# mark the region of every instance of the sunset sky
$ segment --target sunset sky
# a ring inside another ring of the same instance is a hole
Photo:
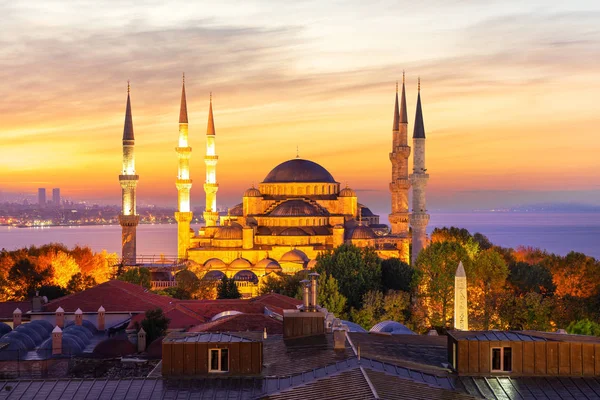
[[[138,203],[176,206],[177,140],[181,75],[185,70],[192,153],[192,207],[203,206],[205,136],[209,96],[212,90],[217,140],[218,205],[231,206],[241,201],[242,190],[261,181],[274,166],[296,155],[316,161],[329,170],[337,180],[356,189],[360,200],[380,212],[389,212],[390,149],[395,83],[406,69],[409,131],[412,135],[418,79],[421,75],[424,119],[427,138],[428,197],[430,210],[465,210],[545,202],[574,202],[600,205],[600,1],[447,0],[399,1],[290,1],[286,0],[206,1],[0,1],[0,192],[34,194],[38,187],[60,187],[65,198],[118,204],[120,195],[121,146],[127,82],[130,78],[139,183]]]

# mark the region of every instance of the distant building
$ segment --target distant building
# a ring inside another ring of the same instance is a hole
[[[38,188],[38,203],[40,207],[44,207],[46,204],[46,189],[44,188]]]
[[[53,188],[52,193],[52,201],[54,206],[60,206],[61,201],[60,192],[60,188]]]

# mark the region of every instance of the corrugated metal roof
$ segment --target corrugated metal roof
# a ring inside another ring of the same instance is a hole
[[[504,377],[460,377],[457,381],[457,385],[462,386],[469,394],[483,397],[487,399],[505,399],[509,400],[534,399],[600,399],[600,379],[596,378],[539,377],[520,377],[516,378]]]

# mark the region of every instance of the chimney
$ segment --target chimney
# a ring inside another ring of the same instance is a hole
[[[438,334],[436,330],[435,329],[431,329],[427,334],[429,336],[438,336]]]
[[[13,312],[13,329],[21,325],[22,319],[22,311],[18,308],[16,308]]]
[[[39,291],[36,291],[36,293],[34,297],[32,299],[32,311],[35,312],[41,312],[42,310],[43,301],[43,297],[39,296]]]
[[[318,294],[317,285],[317,280],[319,276],[319,274],[315,272],[314,272],[309,274],[309,275],[311,279],[311,310],[314,312],[318,311],[317,310],[317,298]]]
[[[56,326],[62,329],[64,326],[64,310],[63,308],[59,306],[56,311],[55,313],[56,317]]]
[[[143,328],[144,327],[141,327],[137,335],[138,340],[137,345],[138,352],[142,352],[145,351],[146,347],[146,333]]]
[[[309,285],[310,281],[305,279],[300,282],[302,286],[303,294],[303,311],[309,311],[310,303]]]
[[[263,333],[263,339],[267,339],[267,329],[265,326]]]
[[[75,323],[77,326],[81,326],[82,325],[83,317],[83,313],[81,309],[79,307],[75,312]]]
[[[102,305],[98,310],[97,321],[97,329],[101,331],[104,331],[105,329],[105,310]]]
[[[53,329],[52,334],[52,355],[58,355],[62,354],[62,336],[63,334],[61,329],[58,325]]]
[[[335,350],[340,350],[345,349],[346,335],[346,329],[342,325],[340,319],[335,318],[332,329],[333,329],[334,347]]]

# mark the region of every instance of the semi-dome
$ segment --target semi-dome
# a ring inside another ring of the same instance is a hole
[[[395,321],[387,320],[378,323],[371,328],[369,332],[389,333],[394,334],[406,334],[411,335],[416,334],[404,325]]]
[[[243,270],[236,273],[233,278],[236,281],[249,281],[255,283],[259,282],[258,281],[258,277],[252,271],[248,270]]]
[[[243,204],[241,203],[238,204],[228,210],[228,214],[231,216],[243,216]]]
[[[260,260],[254,267],[254,269],[260,270],[269,268],[271,266],[276,266],[280,268],[279,263],[275,260],[268,258],[267,258]]]
[[[280,262],[287,262],[305,264],[303,263],[308,262],[308,258],[305,253],[299,250],[295,249],[291,250],[286,253],[281,257]]]
[[[351,236],[351,239],[372,239],[376,238],[376,235],[371,228],[370,228],[366,226],[360,225],[353,229]]]
[[[251,268],[252,264],[247,260],[243,258],[238,258],[234,260],[229,264],[229,268],[234,269],[239,269],[239,270]]]
[[[204,267],[212,269],[224,269],[226,266],[225,261],[224,263],[221,259],[215,258],[213,258],[208,260],[204,263]]]
[[[290,227],[285,229],[278,235],[281,236],[308,236],[309,234],[305,231],[302,229],[298,227]]]
[[[260,191],[256,188],[255,187],[251,187],[244,192],[244,197],[261,197],[262,195]]]
[[[324,168],[320,165],[312,161],[296,158],[282,163],[271,170],[262,183],[280,183],[301,182],[305,182],[336,183],[336,182],[332,175]]]
[[[311,259],[307,265],[307,269],[312,270],[317,266],[317,261],[316,259]]]
[[[288,217],[305,216],[317,216],[324,215],[324,212],[316,206],[302,200],[288,200],[278,205],[269,215],[272,216],[284,216]]]
[[[222,271],[216,270],[211,270],[204,275],[203,279],[210,280],[220,280],[227,276]]]
[[[233,225],[228,225],[217,228],[214,237],[215,239],[238,240],[242,240],[242,227],[238,224],[231,224]]]
[[[356,197],[356,194],[354,190],[348,187],[346,187],[339,192],[339,197]]]

